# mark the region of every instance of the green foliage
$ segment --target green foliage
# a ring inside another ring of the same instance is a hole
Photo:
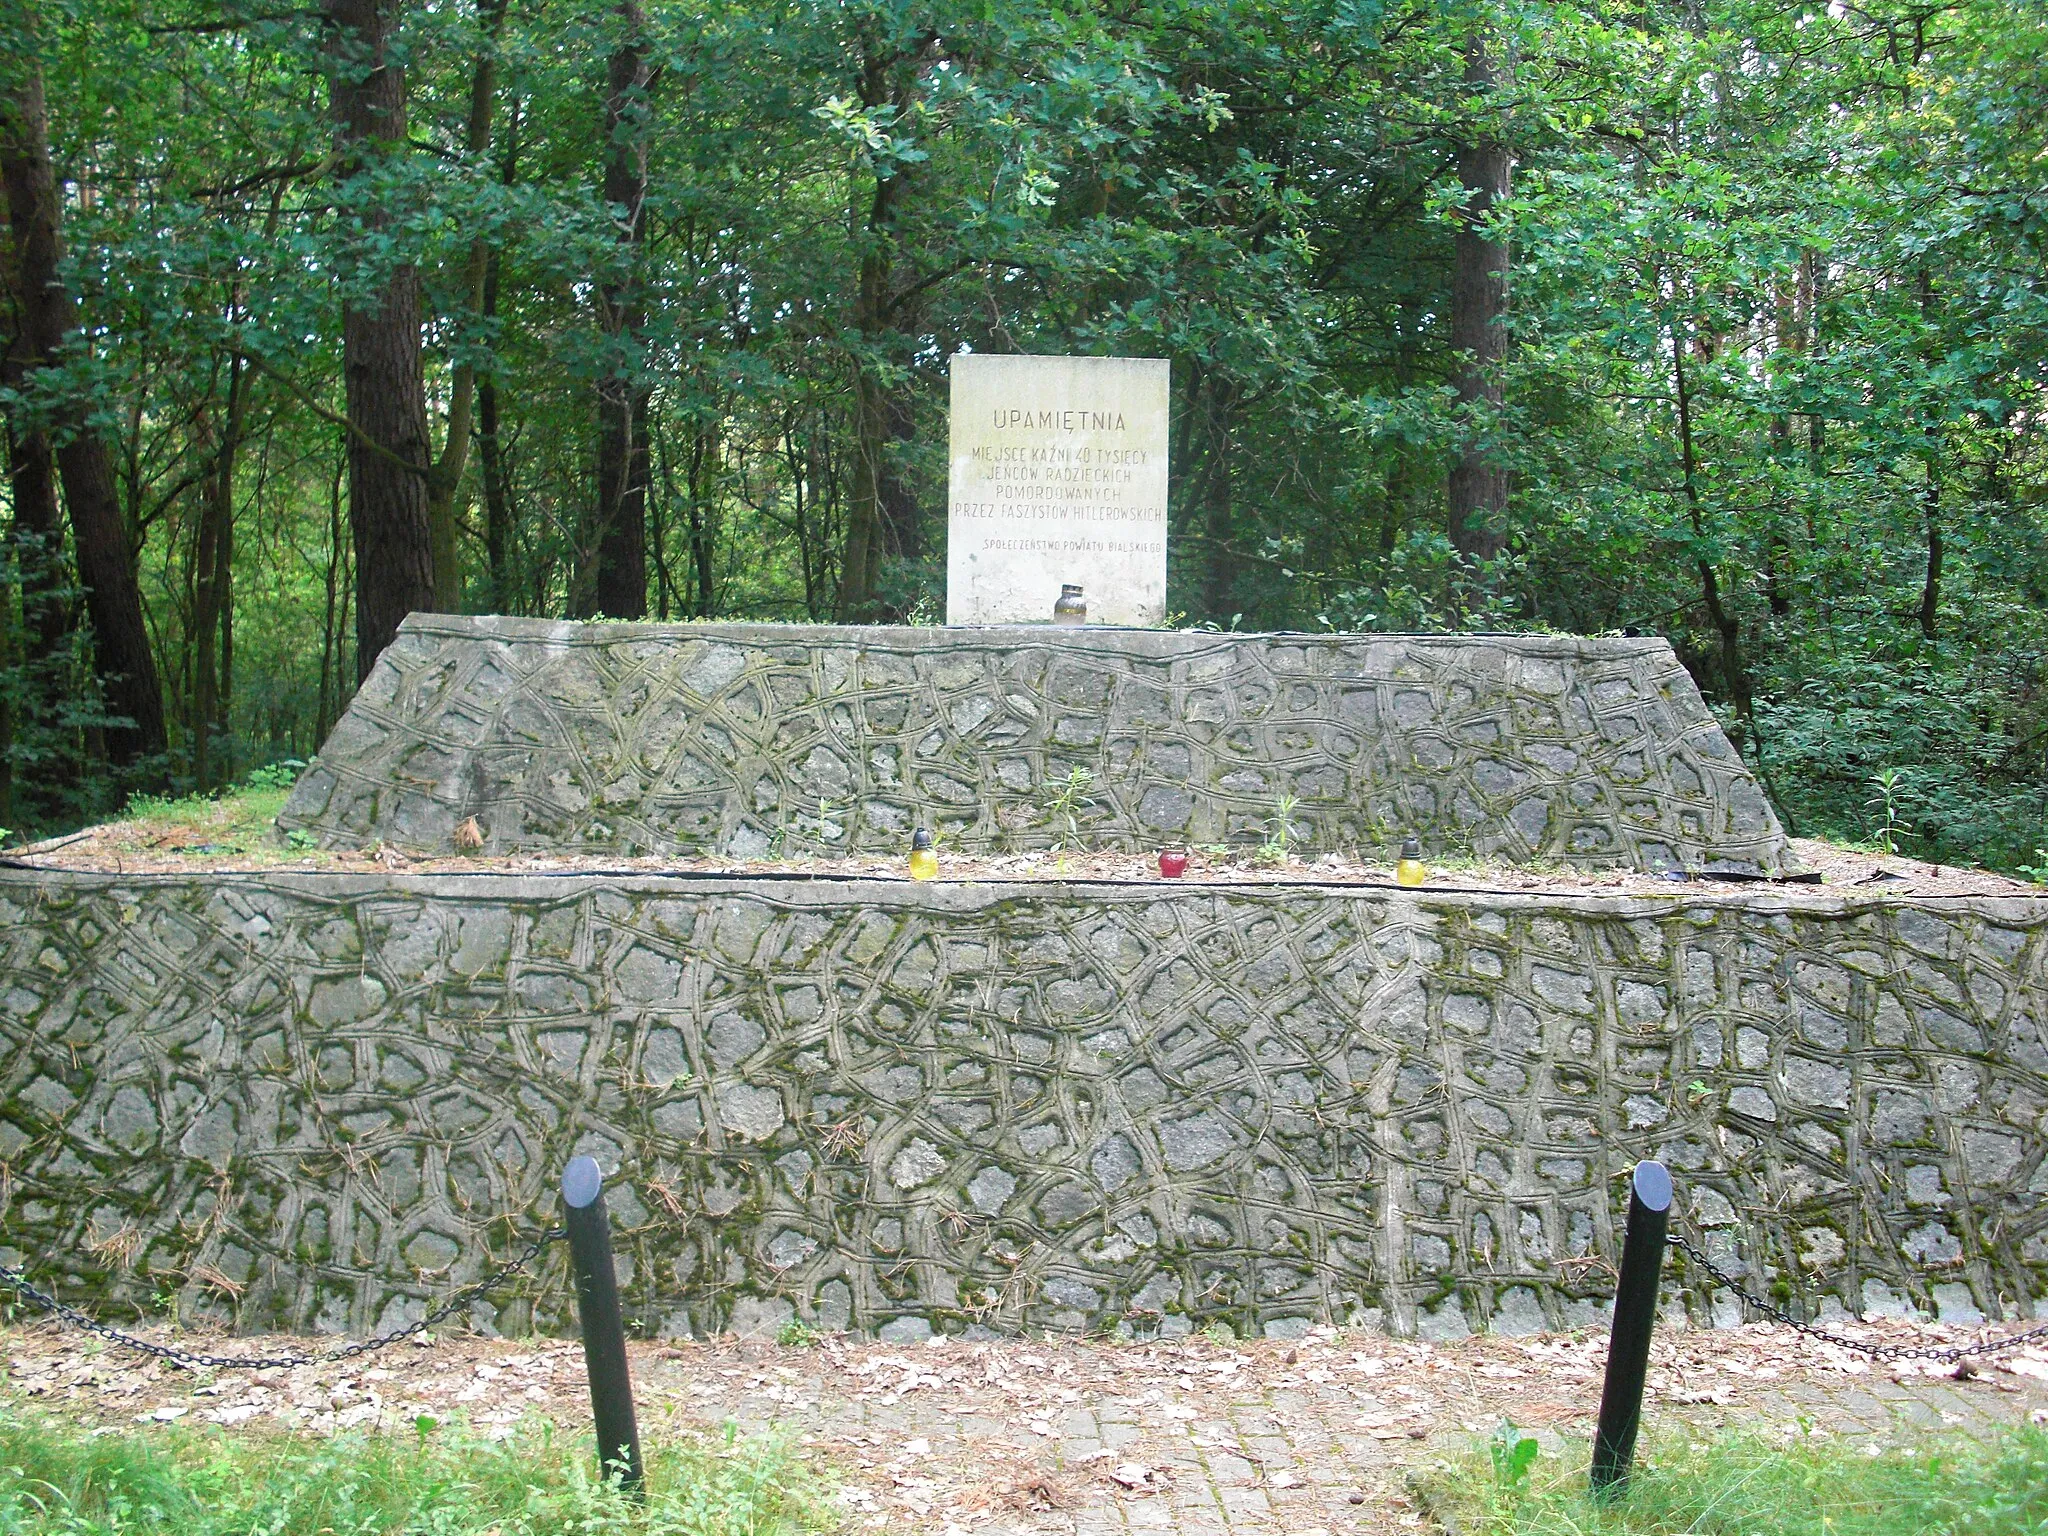
[[[1256,855],[1267,862],[1282,863],[1289,857],[1294,833],[1293,814],[1299,803],[1299,796],[1284,794],[1276,801],[1274,813],[1267,823],[1267,834],[1258,847]]]
[[[316,847],[316,839],[301,831],[287,836],[279,848],[274,824],[288,797],[293,770],[288,767],[276,774],[257,770],[240,783],[218,793],[175,796],[131,795],[120,817],[110,823],[106,835],[114,848],[139,851],[175,851],[189,855],[230,854],[240,858],[275,856],[301,857]]]
[[[47,1417],[14,1416],[0,1422],[0,1536],[134,1536],[174,1530],[180,1536],[318,1536],[405,1532],[431,1536],[553,1536],[570,1530],[588,1536],[789,1536],[836,1526],[814,1478],[785,1441],[727,1436],[713,1445],[650,1442],[647,1461],[649,1495],[644,1507],[595,1477],[590,1445],[557,1440],[550,1425],[531,1420],[509,1439],[493,1441],[422,1415],[413,1436],[344,1435],[324,1440],[181,1429],[96,1434]]]
[[[1535,1441],[1504,1427],[1486,1449],[1492,1472],[1478,1454],[1420,1480],[1416,1489],[1444,1526],[1474,1536],[2035,1536],[2048,1531],[2048,1431],[2025,1427],[1999,1432],[1980,1442],[1935,1435],[1875,1454],[1840,1437],[1802,1433],[1790,1439],[1732,1431],[1700,1441],[1657,1440],[1642,1447],[1626,1491],[1611,1501],[1595,1502],[1589,1495],[1583,1446],[1538,1459]]]
[[[278,790],[290,791],[306,766],[304,759],[288,758],[255,768],[244,775],[240,787],[255,791]]]
[[[1867,803],[1878,816],[1874,837],[1881,851],[1887,854],[1898,854],[1900,841],[1916,835],[1900,813],[1900,802],[1904,789],[1904,778],[1897,769],[1887,767],[1871,777],[1869,782],[1874,792]]]
[[[816,1347],[825,1337],[820,1331],[798,1319],[793,1317],[783,1321],[776,1331],[776,1342],[783,1347],[807,1349]]]
[[[1089,769],[1075,765],[1065,777],[1048,785],[1044,790],[1048,817],[1056,831],[1055,851],[1059,856],[1057,867],[1064,872],[1067,854],[1079,843],[1079,813],[1094,802],[1086,793],[1093,781],[1093,774]]]
[[[1496,1493],[1511,1496],[1519,1494],[1528,1480],[1532,1469],[1540,1454],[1540,1443],[1533,1437],[1524,1434],[1507,1419],[1503,1419],[1490,1439],[1488,1447]]]
[[[957,350],[1153,355],[1173,362],[1170,610],[1194,628],[1526,629],[1667,634],[1795,830],[1854,840],[1912,830],[1918,855],[2019,869],[2048,834],[2048,209],[2038,192],[2048,14],[2029,0],[1784,7],[1773,0],[1655,0],[1634,8],[1505,0],[1442,8],[1266,0],[1094,10],[1045,3],[651,7],[648,196],[636,274],[602,188],[601,86],[619,15],[509,8],[495,62],[496,135],[483,155],[463,148],[484,37],[475,6],[401,8],[411,134],[335,183],[319,24],[305,11],[222,25],[215,6],[40,7],[72,277],[94,343],[0,400],[21,428],[82,402],[110,434],[174,727],[173,790],[211,790],[256,763],[309,756],[353,690],[353,564],[339,423],[341,308],[402,263],[423,283],[429,398],[445,404],[464,364],[491,380],[499,430],[469,457],[458,551],[466,609],[557,616],[572,612],[591,557],[594,380],[624,365],[650,386],[649,607],[654,617],[825,620],[839,614],[863,484],[891,509],[868,611],[929,623],[943,610],[947,361]],[[11,525],[0,539],[0,822],[40,832],[105,813],[131,786],[108,774],[70,555]],[[1489,217],[1514,259],[1501,409],[1459,404],[1450,331],[1464,145],[1493,134],[1515,149],[1514,191]],[[198,531],[222,462],[233,468],[232,602],[216,638],[228,704],[198,721]],[[1449,540],[1445,477],[1467,438],[1510,474],[1501,552],[1479,560]],[[646,285],[645,329],[630,346],[595,322],[594,291],[629,274]],[[1514,71],[1500,91],[1469,80],[1465,45],[1476,27]],[[491,313],[468,283],[476,241],[494,253]],[[1899,776],[1886,810],[1865,804],[1881,769]],[[238,398],[244,434],[224,456],[221,433]]]

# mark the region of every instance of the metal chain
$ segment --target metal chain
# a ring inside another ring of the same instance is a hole
[[[1700,1247],[1681,1234],[1668,1233],[1667,1244],[1684,1252],[1716,1281],[1735,1292],[1746,1305],[1770,1319],[1816,1339],[1881,1360],[1924,1359],[1954,1363],[1970,1357],[2000,1352],[2039,1339],[2048,1339],[2048,1324],[2005,1338],[1956,1347],[1921,1346],[1867,1342],[1844,1337],[1792,1316],[1786,1309],[1751,1292],[1715,1264]]]
[[[288,1369],[339,1362],[371,1353],[407,1338],[424,1333],[532,1262],[550,1244],[566,1234],[560,1227],[544,1231],[512,1259],[460,1290],[420,1318],[391,1332],[319,1353],[259,1357],[204,1355],[138,1338],[95,1319],[35,1286],[23,1272],[0,1264],[0,1281],[12,1287],[30,1306],[123,1347],[185,1368]]]

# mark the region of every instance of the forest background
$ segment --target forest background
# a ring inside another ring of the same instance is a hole
[[[8,479],[0,567],[0,824],[34,834],[103,814],[130,793],[205,790],[312,751],[410,608],[582,616],[932,623],[943,607],[946,359],[959,350],[1164,356],[1173,362],[1170,606],[1179,624],[1251,629],[1640,631],[1668,635],[1795,831],[1896,838],[1926,856],[2037,872],[2048,863],[2048,8],[2028,0],[1663,0],[1545,5],[1524,0],[570,0],[0,0]]]

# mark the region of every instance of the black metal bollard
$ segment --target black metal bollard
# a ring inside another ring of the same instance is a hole
[[[566,1209],[565,1226],[574,1268],[580,1320],[602,1473],[608,1476],[616,1472],[624,1489],[636,1495],[644,1494],[644,1474],[600,1167],[592,1157],[573,1157],[563,1172],[561,1187]]]
[[[1635,1166],[1614,1308],[1603,1393],[1591,1460],[1591,1485],[1596,1497],[1610,1496],[1625,1487],[1637,1438],[1672,1197],[1671,1175],[1660,1162],[1645,1160]]]

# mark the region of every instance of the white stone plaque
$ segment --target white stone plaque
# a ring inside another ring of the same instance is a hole
[[[1050,622],[1063,584],[1082,586],[1090,624],[1159,626],[1165,618],[1169,363],[1162,359],[1139,359],[961,354],[951,360],[951,391],[947,623],[957,625]]]

